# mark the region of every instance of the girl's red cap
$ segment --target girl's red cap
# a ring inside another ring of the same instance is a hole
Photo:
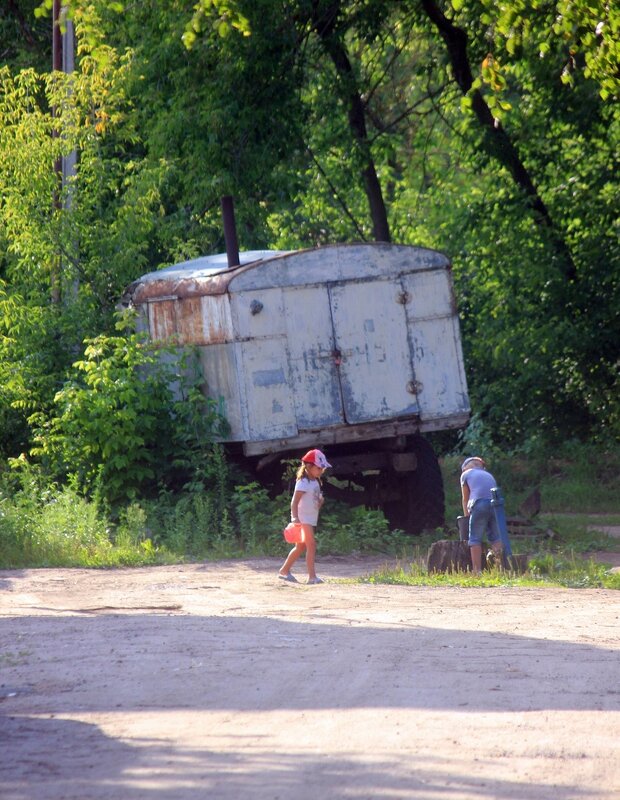
[[[302,457],[302,462],[309,463],[313,464],[322,469],[331,467],[331,464],[327,460],[323,452],[318,449],[311,450]]]

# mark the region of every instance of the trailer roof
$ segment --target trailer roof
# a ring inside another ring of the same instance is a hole
[[[145,274],[128,286],[121,299],[121,305],[127,305],[142,302],[149,299],[169,295],[180,297],[198,294],[220,294],[226,291],[227,285],[232,277],[249,265],[253,265],[288,254],[293,251],[275,250],[253,250],[239,253],[240,265],[228,267],[228,257],[225,252],[201,257],[167,267]]]
[[[236,288],[263,288],[270,285],[289,285],[347,279],[353,270],[358,277],[363,272],[375,272],[385,267],[394,272],[450,267],[446,255],[433,250],[411,246],[382,243],[353,243],[331,245],[299,251],[261,250],[239,252],[240,264],[229,268],[226,253],[201,257],[145,274],[127,288],[121,300],[122,305],[132,305],[159,299],[185,298],[226,293],[234,278]]]
[[[237,269],[237,267],[228,267],[227,253],[222,253],[201,257],[177,264],[146,274],[140,278],[141,283],[164,279],[169,280],[180,278],[186,279],[210,277],[222,271],[227,272],[231,269]],[[253,250],[239,253],[240,266],[270,259],[292,251],[266,250]]]

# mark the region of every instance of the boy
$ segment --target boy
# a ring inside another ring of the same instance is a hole
[[[491,501],[492,497],[491,490],[498,487],[494,478],[486,469],[486,464],[482,458],[475,456],[464,459],[461,468],[461,476],[460,480],[462,499],[463,514],[469,517],[469,536],[468,541],[472,563],[472,567],[474,575],[480,575],[482,570],[482,540],[486,532],[494,557],[501,558],[502,549],[499,529]]]

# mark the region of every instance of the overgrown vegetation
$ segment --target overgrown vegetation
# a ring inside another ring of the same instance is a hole
[[[493,473],[502,487],[506,502],[506,511],[509,518],[519,518],[521,505],[535,490],[540,492],[541,510],[521,537],[512,535],[512,551],[529,556],[526,575],[517,575],[495,569],[486,571],[480,579],[464,573],[429,575],[425,566],[427,550],[431,542],[445,535],[441,532],[426,537],[424,543],[416,545],[396,570],[385,568],[372,577],[373,582],[400,583],[414,585],[498,586],[507,585],[527,587],[545,585],[573,587],[600,587],[620,589],[620,575],[611,573],[608,566],[589,556],[596,551],[620,552],[620,537],[607,535],[605,528],[620,527],[620,449],[616,444],[607,448],[568,442],[550,452],[541,449],[507,455],[493,449],[485,456]],[[441,459],[446,491],[447,519],[453,520],[462,513],[459,486],[461,456],[451,455]]]
[[[417,562],[405,563],[396,569],[387,568],[378,571],[369,578],[367,582],[406,585],[477,587],[489,587],[512,586],[526,588],[546,586],[560,586],[568,588],[597,588],[620,589],[620,575],[611,573],[607,566],[593,560],[585,561],[570,555],[558,557],[549,554],[532,558],[527,572],[523,575],[516,575],[497,570],[485,571],[482,576],[475,577],[468,573],[435,574],[429,575],[425,568]]]
[[[287,549],[281,533],[289,517],[290,494],[286,492],[271,500],[264,489],[241,474],[232,472],[219,447],[213,447],[210,458],[212,480],[209,484],[189,482],[184,491],[128,502],[112,516],[97,498],[87,499],[71,481],[63,486],[50,486],[39,468],[23,460],[16,471],[3,474],[0,495],[0,567],[73,566],[90,567],[157,564],[209,559],[275,555],[283,556]],[[504,487],[509,516],[517,514],[521,500],[536,487],[540,487],[543,511],[526,537],[512,538],[513,550],[529,555],[529,569],[524,577],[492,570],[479,579],[467,574],[428,575],[425,565],[428,548],[437,539],[457,536],[454,521],[460,512],[458,468],[462,456],[447,456],[442,459],[448,511],[448,529],[432,531],[414,539],[398,531],[390,531],[382,512],[350,507],[328,500],[321,515],[319,534],[319,555],[335,554],[372,553],[400,559],[400,569],[379,571],[371,581],[408,584],[480,586],[514,585],[522,587],[548,585],[620,588],[619,576],[610,574],[606,566],[587,557],[596,550],[620,551],[620,539],[606,535],[603,528],[620,524],[620,448],[601,449],[572,445],[550,459],[519,456],[492,456],[490,464]],[[597,498],[584,505],[595,462],[599,464]],[[575,498],[575,503],[566,503],[566,497]]]
[[[121,3],[116,0],[68,0],[63,5],[77,29],[76,69],[70,76],[51,71],[51,0],[15,0],[0,10],[5,63],[0,70],[0,560],[4,566],[136,564],[281,551],[289,497],[269,498],[250,476],[241,474],[216,443],[225,424],[216,401],[203,396],[201,375],[189,351],[177,371],[114,312],[125,287],[148,270],[223,249],[219,201],[221,194],[235,195],[240,248],[296,248],[373,239],[433,247],[449,254],[453,268],[474,417],[460,439],[436,436],[437,451],[444,455],[449,521],[459,513],[457,453],[484,452],[513,510],[538,486],[547,524],[559,533],[539,546],[566,565],[568,554],[595,546],[584,517],[562,518],[563,512],[618,513],[620,278],[617,208],[618,103],[617,38],[619,11],[612,5],[548,0],[532,11],[503,2],[471,0],[316,0],[230,0]],[[390,531],[379,513],[331,506],[322,514],[322,552],[379,551],[406,556],[412,542]],[[76,155],[75,170],[60,172]]]

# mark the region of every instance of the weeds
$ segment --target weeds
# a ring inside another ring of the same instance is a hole
[[[480,577],[468,572],[440,573],[429,573],[424,565],[417,561],[391,568],[387,566],[362,581],[377,584],[385,584],[419,586],[449,586],[485,588],[490,587],[524,587],[559,586],[569,588],[597,588],[620,589],[620,575],[610,573],[606,566],[592,560],[585,562],[581,559],[563,555],[557,557],[549,554],[531,559],[527,572],[521,575],[496,569],[485,571]]]
[[[222,452],[215,447],[202,479],[189,483],[179,492],[162,491],[157,498],[137,499],[112,513],[98,498],[88,499],[72,484],[61,487],[47,484],[40,470],[24,461],[17,469],[0,476],[0,567],[82,566],[87,567],[164,564],[193,560],[265,555],[283,556],[287,547],[281,534],[289,518],[290,494],[284,493],[274,499],[258,484],[236,472],[225,461]],[[442,460],[446,497],[448,530],[436,530],[414,539],[397,530],[391,531],[382,512],[327,501],[321,513],[317,539],[319,554],[380,553],[401,559],[403,565],[395,570],[378,572],[370,581],[422,585],[495,586],[601,586],[620,589],[620,576],[609,574],[607,567],[582,557],[596,550],[620,550],[620,539],[609,536],[604,528],[620,524],[619,486],[620,450],[598,451],[584,446],[583,450],[555,454],[547,459],[536,455],[504,457],[494,454],[490,467],[503,487],[509,516],[516,513],[521,498],[537,486],[541,488],[543,512],[538,519],[539,535],[512,539],[515,552],[531,552],[528,572],[522,576],[487,571],[480,579],[467,574],[428,575],[425,566],[427,551],[432,542],[456,534],[456,517],[460,512],[460,457],[450,456]],[[592,517],[591,508],[610,511],[609,515]],[[549,527],[555,532],[552,539],[545,534]]]

